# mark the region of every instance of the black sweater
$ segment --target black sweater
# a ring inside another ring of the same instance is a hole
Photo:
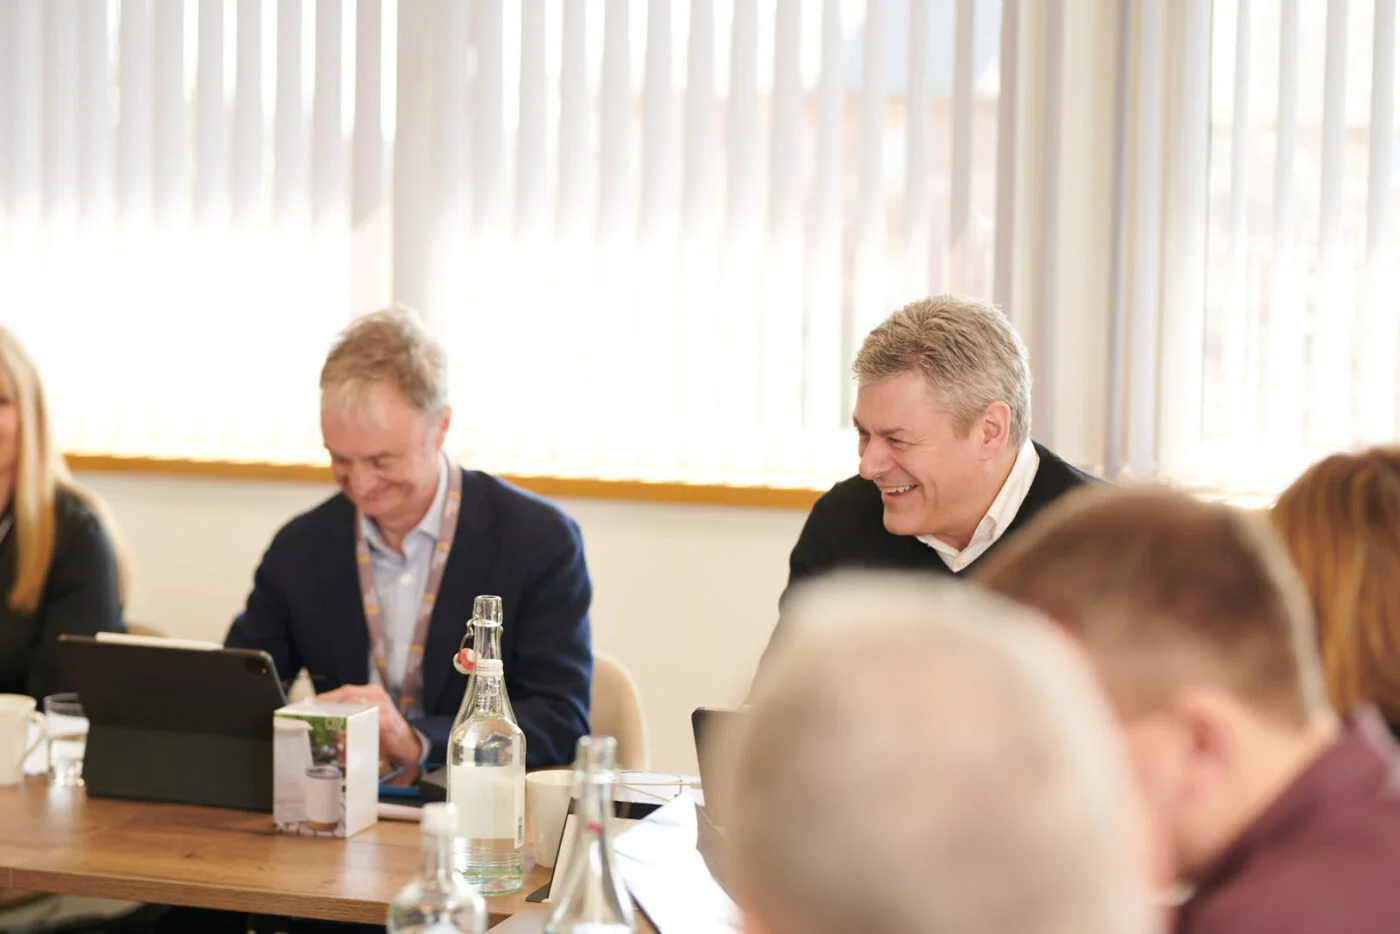
[[[1007,529],[984,553],[958,573],[953,572],[934,549],[915,537],[891,533],[884,527],[882,499],[875,483],[855,475],[838,483],[815,503],[790,556],[790,578],[780,603],[780,610],[797,584],[830,571],[845,568],[865,568],[887,570],[921,570],[957,578],[969,571],[1054,499],[1082,485],[1097,482],[1097,478],[1077,469],[1038,443],[1039,466],[1025,499]],[[773,639],[783,628],[781,617]]]
[[[0,693],[29,694],[40,700],[45,695],[71,689],[60,667],[57,649],[58,635],[65,633],[89,635],[101,631],[124,631],[114,553],[108,536],[97,518],[83,503],[62,489],[55,498],[56,530],[53,558],[38,606],[34,613],[19,613],[8,606],[8,597],[16,574],[16,534],[12,528],[0,545]]]

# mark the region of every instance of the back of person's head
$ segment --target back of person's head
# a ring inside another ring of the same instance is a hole
[[[1074,646],[1036,613],[967,586],[888,573],[838,575],[795,592],[790,604],[791,627],[728,750],[726,820],[735,893],[756,930],[779,934],[820,934],[866,930],[892,934],[1136,934],[1153,929],[1150,900],[1136,850],[1138,827],[1123,753],[1108,708]]]
[[[1400,447],[1388,447],[1330,456],[1306,470],[1280,497],[1270,515],[1305,583],[1317,621],[1323,662],[1332,703],[1340,710],[1349,711],[1363,701],[1374,702],[1391,724],[1400,723],[1400,577]]]
[[[1043,611],[1075,633],[1094,654],[1113,699],[1127,716],[1155,709],[1186,684],[1207,683],[1220,687],[1262,716],[1279,724],[1304,727],[1310,718],[1329,709],[1314,640],[1314,628],[1304,592],[1282,546],[1261,517],[1241,509],[1164,490],[1098,487],[1077,491],[1051,505],[1027,528],[989,557],[974,576],[987,587]]]
[[[977,578],[991,588],[1039,609],[1070,629],[1088,650],[1119,713],[1145,801],[1180,877],[1195,880],[1336,739],[1337,723],[1328,704],[1307,598],[1282,546],[1262,515],[1161,490],[1097,488],[1076,492],[1057,501],[978,569]]]
[[[387,382],[395,386],[412,407],[426,415],[435,415],[442,411],[448,396],[447,358],[441,346],[428,332],[415,312],[399,305],[356,318],[339,334],[328,355],[321,372],[320,385],[326,402],[344,407],[359,407],[376,384]]]
[[[1003,313],[988,303],[953,295],[939,295],[910,304],[894,313],[867,335],[853,363],[852,372],[860,386],[880,383],[912,371],[922,372],[940,399],[967,429],[987,407],[995,402],[1003,402],[1010,410],[1009,444],[1014,451],[1029,435],[1031,423],[1031,379],[1026,347]]]
[[[36,365],[15,336],[5,328],[0,328],[0,390],[18,414],[18,441],[15,454],[12,500],[16,554],[15,579],[5,599],[7,607],[19,612],[35,612],[43,595],[56,545],[55,499],[59,488],[67,491],[90,509],[103,524],[116,555],[119,591],[124,600],[130,587],[130,567],[115,522],[99,496],[74,481],[52,433],[42,383]]]

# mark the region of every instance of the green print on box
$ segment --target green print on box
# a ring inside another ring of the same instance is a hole
[[[343,769],[344,765],[344,751],[345,721],[343,717],[319,717],[307,716],[302,718],[311,726],[309,735],[312,759],[315,764],[322,765],[334,762]]]
[[[282,707],[274,713],[274,825],[276,832],[318,836],[349,836],[377,820],[378,750],[378,709],[373,705],[312,701]]]

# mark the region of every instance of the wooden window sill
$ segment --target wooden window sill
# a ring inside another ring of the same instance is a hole
[[[808,510],[820,495],[820,490],[774,487],[752,487],[717,484],[536,476],[501,475],[505,479],[537,494],[550,498],[576,498],[775,509]],[[71,470],[82,472],[103,472],[222,479],[333,483],[329,468],[323,465],[307,464],[280,464],[255,462],[83,454],[69,454],[66,458]]]

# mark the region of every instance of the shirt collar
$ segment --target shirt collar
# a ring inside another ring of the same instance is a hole
[[[1018,513],[1029,491],[1039,466],[1039,455],[1028,437],[1019,450],[1011,472],[990,507],[983,521],[990,521],[992,538],[1000,536]]]
[[[1028,436],[1018,451],[1013,467],[987,512],[979,523],[967,548],[961,551],[933,535],[917,536],[920,540],[942,555],[955,558],[966,552],[976,550],[978,555],[999,538],[1018,514],[1030,490],[1039,467],[1039,454]]]
[[[418,524],[404,537],[405,542],[412,536],[424,535],[434,541],[440,536],[448,485],[448,471],[449,467],[445,454],[439,453],[439,478],[434,498],[428,510]],[[383,540],[376,522],[361,514],[361,526],[367,543],[373,548],[384,553],[394,553]]]

